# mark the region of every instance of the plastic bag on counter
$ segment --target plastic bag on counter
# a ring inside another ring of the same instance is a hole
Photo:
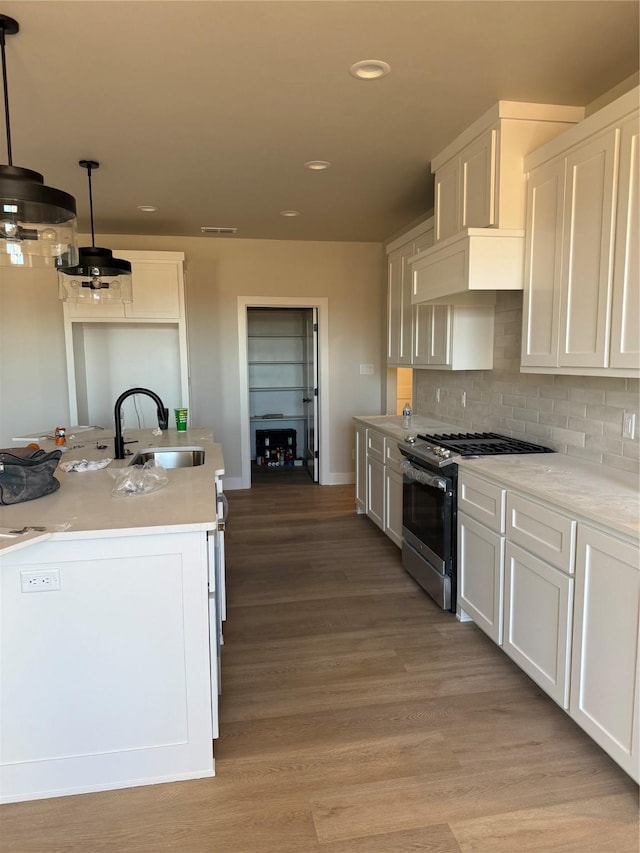
[[[168,483],[168,476],[164,467],[151,460],[141,466],[132,466],[110,471],[116,482],[112,490],[112,495],[116,497],[126,497],[149,494],[165,487]]]

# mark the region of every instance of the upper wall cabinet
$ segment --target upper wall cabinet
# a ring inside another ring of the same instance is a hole
[[[70,418],[70,424],[112,424],[114,400],[127,388],[141,386],[153,389],[168,407],[189,406],[189,382],[183,270],[184,254],[180,252],[151,252],[114,250],[114,254],[132,262],[133,303],[129,304],[63,305]],[[126,399],[123,409],[125,426],[157,425],[155,407],[144,395]]]
[[[568,129],[583,118],[583,108],[500,101],[462,134],[432,161],[431,168],[435,175],[435,245],[424,254],[410,258],[413,302],[420,302],[446,298],[480,291],[521,290],[523,286],[525,202],[526,188],[522,164],[524,155]]]
[[[410,257],[422,257],[433,244],[433,219],[429,219],[388,245],[387,340],[387,366],[409,366],[445,370],[490,369],[493,363],[493,305],[495,300],[492,294],[485,293],[474,295],[472,305],[417,304],[413,293],[411,271],[407,262]]]
[[[408,259],[415,254],[423,251],[433,245],[433,217],[409,231],[401,237],[388,244],[387,249],[388,272],[387,285],[387,362],[389,366],[406,366],[412,364],[412,352],[414,337],[414,313],[412,303],[410,271],[408,265]]]
[[[128,260],[132,263],[133,302],[129,304],[105,304],[64,303],[65,313],[72,320],[104,320],[110,318],[138,320],[178,320],[184,317],[183,271],[184,253],[178,252],[158,252],[114,250],[114,256]]]
[[[639,376],[640,314],[638,191],[638,89],[634,89],[526,158],[527,202],[522,357],[522,371],[587,375]]]
[[[584,117],[584,108],[499,101],[479,119],[460,135],[431,162],[431,169],[435,176],[435,242],[446,240],[464,229],[493,227],[507,229],[523,229],[525,216],[525,184],[522,169],[522,158],[527,154],[569,128]]]

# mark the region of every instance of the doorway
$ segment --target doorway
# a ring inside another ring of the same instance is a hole
[[[252,299],[247,297],[238,297],[241,397],[242,488],[250,488],[252,482],[281,482],[322,483],[326,477],[328,454],[328,333],[326,327],[327,299],[294,300],[278,297]]]
[[[251,438],[251,481],[272,482],[295,479],[304,482],[300,475],[306,473],[306,482],[317,482],[318,453],[317,440],[317,311],[313,308],[252,307],[247,309],[247,343],[249,394],[249,415]]]

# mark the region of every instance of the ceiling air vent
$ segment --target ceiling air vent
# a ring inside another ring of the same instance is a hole
[[[221,235],[232,235],[237,233],[237,227],[222,227],[206,226],[202,226],[200,231],[204,234]]]

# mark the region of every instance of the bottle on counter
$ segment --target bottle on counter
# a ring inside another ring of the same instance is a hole
[[[412,411],[411,406],[408,401],[403,408],[402,417],[402,425],[404,430],[411,430]]]

